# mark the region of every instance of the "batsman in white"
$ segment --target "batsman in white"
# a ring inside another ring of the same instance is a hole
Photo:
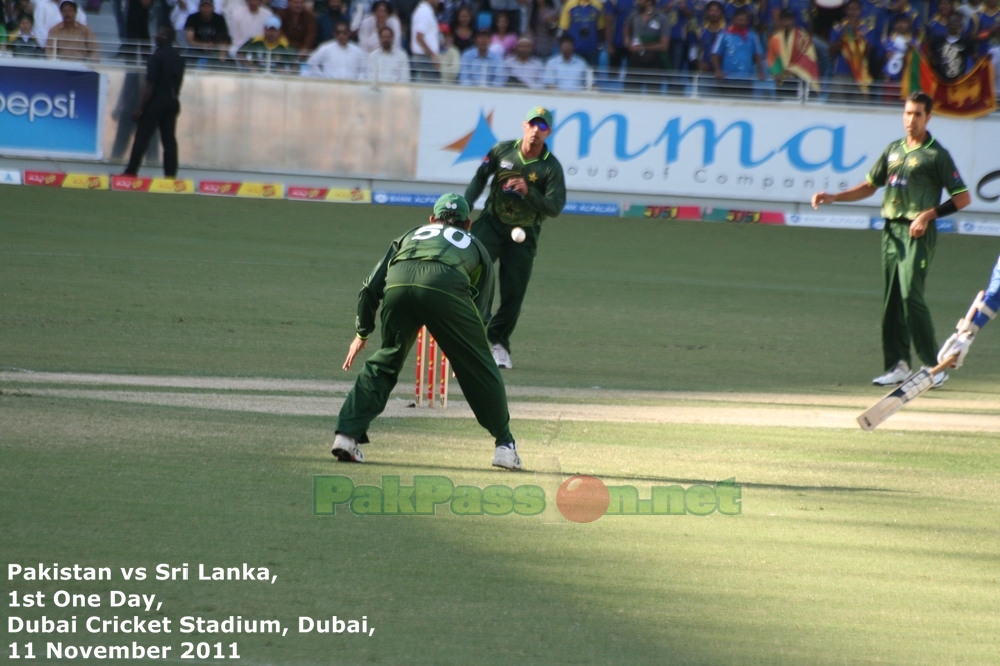
[[[1000,305],[1000,257],[998,261],[994,268],[985,295],[983,303],[978,312],[966,326],[964,321],[960,321],[958,329],[945,342],[938,353],[938,362],[942,363],[951,356],[956,356],[950,367],[957,368],[961,367],[977,332],[991,320],[995,317]]]

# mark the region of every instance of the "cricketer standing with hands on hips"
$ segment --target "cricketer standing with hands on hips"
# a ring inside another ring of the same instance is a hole
[[[500,305],[495,315],[488,319],[487,337],[492,345],[493,359],[499,367],[512,369],[510,338],[516,326],[530,279],[542,222],[561,213],[566,201],[566,189],[562,166],[544,143],[552,131],[552,113],[546,109],[537,106],[529,111],[523,124],[523,139],[497,143],[486,156],[466,190],[465,200],[474,205],[492,175],[493,179],[483,212],[472,226],[471,232],[487,249],[492,260],[499,261]]]
[[[882,326],[882,340],[885,373],[873,379],[872,383],[879,386],[889,386],[901,383],[910,376],[911,342],[921,362],[928,367],[937,365],[936,343],[931,315],[924,298],[924,285],[935,249],[937,232],[935,220],[952,214],[970,205],[971,197],[948,151],[926,131],[931,115],[932,99],[919,91],[909,96],[905,102],[903,120],[906,137],[890,143],[868,173],[867,181],[838,194],[819,192],[812,196],[813,209],[827,203],[859,201],[872,195],[880,188],[885,187],[881,212],[885,222],[882,238],[882,265],[885,283]],[[944,371],[934,376],[934,389],[940,386],[948,379]],[[941,189],[946,190],[952,198],[940,204]]]
[[[483,245],[468,232],[470,213],[468,202],[457,194],[445,194],[437,200],[428,224],[412,229],[396,239],[363,285],[359,295],[355,336],[342,369],[348,370],[374,330],[376,312],[381,302],[381,348],[366,361],[339,414],[332,454],[343,462],[365,462],[357,443],[368,443],[368,425],[383,411],[419,331],[424,325],[450,360],[464,396],[480,424],[496,438],[492,466],[521,470],[521,461],[509,428],[509,414],[504,382],[491,355],[484,324],[494,287],[492,260]]]

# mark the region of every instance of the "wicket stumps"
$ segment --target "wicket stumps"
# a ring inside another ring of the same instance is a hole
[[[422,407],[426,397],[427,407],[434,408],[438,399],[442,409],[447,408],[448,386],[450,375],[450,363],[425,326],[418,331],[416,358],[416,375],[415,402],[417,407]]]

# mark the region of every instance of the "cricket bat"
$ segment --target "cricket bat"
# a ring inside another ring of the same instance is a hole
[[[910,377],[898,387],[891,391],[875,404],[857,417],[857,421],[861,428],[866,431],[873,430],[910,402],[930,389],[933,384],[933,377],[946,368],[953,362],[955,357],[951,356],[933,368],[925,368]],[[985,295],[984,291],[980,291],[963,321],[968,325],[982,304]]]

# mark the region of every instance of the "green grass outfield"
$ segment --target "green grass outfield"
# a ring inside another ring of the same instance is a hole
[[[542,517],[455,517],[442,507],[434,517],[313,516],[312,476],[349,473],[356,484],[380,483],[382,475],[448,475],[457,485],[556,485],[563,476],[491,471],[489,438],[470,420],[389,417],[375,423],[366,466],[335,465],[328,454],[334,418],[136,404],[46,393],[44,382],[0,381],[0,560],[7,563],[112,566],[113,582],[6,582],[3,594],[45,592],[156,594],[164,617],[279,619],[290,630],[286,635],[7,635],[2,643],[34,641],[36,655],[48,640],[78,645],[172,644],[171,663],[215,663],[180,659],[181,641],[239,642],[240,664],[271,664],[997,664],[1000,464],[996,433],[909,432],[565,421],[553,442],[551,422],[514,421],[526,463],[556,456],[564,472],[595,474],[610,484],[633,484],[647,498],[651,487],[735,479],[743,486],[741,516],[606,516],[589,525],[558,522],[550,508]],[[352,378],[338,369],[352,334],[357,289],[392,238],[425,219],[428,211],[401,208],[82,192],[12,187],[0,190],[0,370],[334,379]],[[879,396],[867,383],[880,369],[878,237],[877,233],[576,217],[547,222],[515,348],[510,385]],[[987,278],[1000,244],[990,239],[944,235],[940,240],[927,294],[942,338]],[[963,368],[934,399],[995,400],[1000,390],[1000,344],[988,327]],[[122,582],[118,567],[173,565],[240,566],[268,566],[278,582]],[[373,636],[297,635],[298,617],[367,619]],[[6,609],[2,616],[30,619],[148,614],[104,604],[100,609]]]

